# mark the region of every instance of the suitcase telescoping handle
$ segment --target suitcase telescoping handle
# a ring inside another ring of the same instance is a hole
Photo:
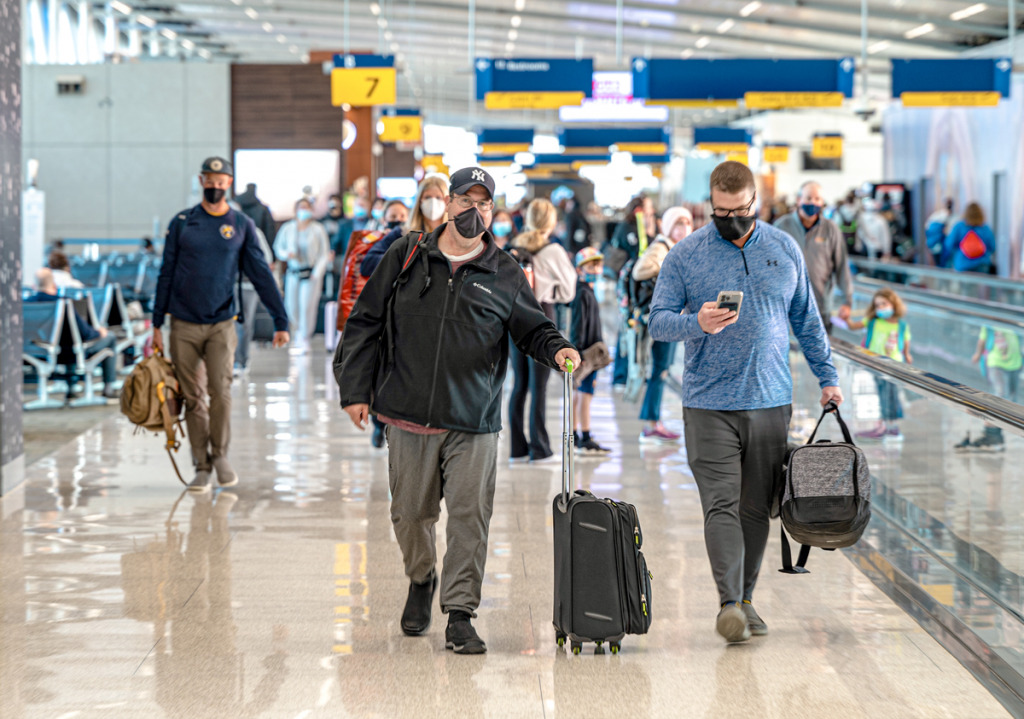
[[[571,360],[566,360],[566,371],[562,373],[564,378],[563,401],[562,469],[562,487],[563,501],[568,503],[569,495],[573,491],[574,477],[574,445],[575,441],[574,432],[573,401],[573,364]]]

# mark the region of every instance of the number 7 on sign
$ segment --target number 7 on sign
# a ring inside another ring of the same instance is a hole
[[[331,95],[332,105],[337,106],[347,105],[354,106],[394,105],[396,101],[396,76],[394,68],[380,67],[382,68],[335,68],[331,74]]]

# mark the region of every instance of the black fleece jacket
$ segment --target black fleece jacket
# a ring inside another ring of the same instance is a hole
[[[559,350],[572,347],[543,313],[518,263],[495,245],[489,233],[484,234],[486,248],[481,256],[464,264],[452,276],[451,265],[438,248],[438,239],[447,226],[443,225],[416,246],[419,233],[407,234],[391,247],[363,289],[348,320],[334,359],[334,371],[340,390],[341,407],[368,402],[372,412],[425,426],[474,433],[494,433],[501,429],[501,394],[507,367],[510,336],[520,350],[546,366],[557,368],[554,358]]]

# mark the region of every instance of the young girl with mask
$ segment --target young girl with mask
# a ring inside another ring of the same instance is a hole
[[[420,182],[408,222],[400,227],[387,229],[385,236],[374,245],[364,258],[360,270],[361,275],[368,278],[379,264],[387,250],[401,237],[410,232],[422,232],[428,235],[447,221],[446,200],[448,193],[448,182],[445,176],[435,174],[427,176]]]
[[[867,329],[867,333],[863,345],[868,350],[898,362],[913,363],[910,348],[911,332],[905,320],[906,306],[896,292],[884,287],[876,292],[863,320],[850,322],[849,327],[853,330]],[[875,378],[879,396],[881,419],[873,429],[857,433],[857,438],[896,441],[902,441],[903,437],[898,424],[903,415],[898,386],[879,377]]]
[[[330,247],[327,234],[321,223],[313,219],[312,207],[308,199],[300,199],[295,206],[295,219],[285,223],[278,233],[275,245],[279,260],[287,263],[285,290],[286,307],[295,333],[295,352],[302,353],[308,352],[309,342],[315,329],[320,297],[324,278],[330,258]]]
[[[603,272],[603,256],[595,248],[587,247],[576,253],[575,262],[578,278],[575,297],[572,303],[570,341],[581,351],[603,341],[600,308],[593,288],[600,279]],[[574,394],[575,440],[576,452],[582,454],[607,454],[610,450],[598,444],[591,434],[591,405],[594,393],[598,367],[589,369],[582,365],[578,369],[587,373]]]
[[[490,230],[495,239],[496,244],[500,249],[505,249],[510,241],[514,227],[512,216],[507,210],[495,210],[492,220],[492,224]]]

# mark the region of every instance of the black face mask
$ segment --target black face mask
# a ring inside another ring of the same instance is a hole
[[[226,194],[226,190],[221,188],[216,188],[208,187],[203,189],[203,195],[206,202],[212,205],[219,204],[224,198]]]
[[[457,231],[463,238],[470,239],[480,236],[488,228],[476,207],[472,207],[457,215],[454,219],[454,224]]]
[[[734,242],[746,235],[750,231],[756,220],[756,216],[731,216],[726,218],[722,218],[712,214],[712,218],[715,226],[719,234],[727,241]]]
[[[387,227],[392,230],[396,229],[402,226],[403,222],[398,220],[394,220],[387,223]]]

